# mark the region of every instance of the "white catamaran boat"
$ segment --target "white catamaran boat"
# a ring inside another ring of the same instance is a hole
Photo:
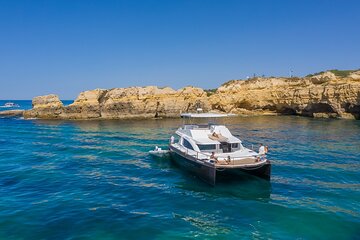
[[[227,127],[220,125],[185,125],[176,131],[177,138],[173,137],[170,142],[169,150],[173,160],[179,165],[194,173],[200,178],[210,184],[215,185],[217,177],[224,176],[238,176],[245,172],[265,179],[270,180],[271,168],[270,161],[266,159],[265,153],[260,154],[243,146],[241,140],[231,134]]]

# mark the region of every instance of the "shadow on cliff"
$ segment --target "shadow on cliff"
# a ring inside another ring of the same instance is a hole
[[[343,107],[347,113],[349,113],[353,115],[355,119],[360,120],[360,91],[357,95],[357,105],[351,104],[350,103],[346,103]]]

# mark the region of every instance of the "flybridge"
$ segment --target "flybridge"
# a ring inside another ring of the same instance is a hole
[[[237,138],[232,135],[228,128],[222,125],[214,125],[208,124],[210,125],[185,125],[181,128],[179,128],[176,132],[179,136],[183,136],[186,138],[190,138],[198,144],[209,144],[232,143],[241,143],[241,140]]]

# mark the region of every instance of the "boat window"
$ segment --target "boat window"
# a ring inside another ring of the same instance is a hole
[[[239,147],[239,143],[232,143],[231,148],[238,148]]]
[[[232,151],[230,149],[230,147],[231,145],[229,143],[223,142],[220,144],[220,149],[222,149],[224,154],[225,153]]]
[[[215,144],[211,144],[205,145],[198,144],[197,146],[198,146],[200,150],[215,150],[216,149],[216,145]]]
[[[183,146],[189,149],[194,150],[192,146],[188,140],[184,139],[183,140]]]

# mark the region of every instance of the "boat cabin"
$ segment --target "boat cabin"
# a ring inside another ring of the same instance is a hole
[[[228,128],[222,125],[216,125],[211,124],[207,125],[185,125],[179,128],[176,132],[176,136],[171,136],[169,147],[170,154],[175,162],[179,165],[197,174],[200,178],[215,186],[217,176],[223,175],[236,177],[245,172],[269,180],[271,171],[271,164],[266,158],[258,153],[243,146],[240,139],[232,135]]]
[[[202,152],[229,153],[241,150],[243,147],[240,140],[232,135],[230,131],[225,126],[221,125],[184,125],[183,127],[179,128],[176,132],[179,144],[187,148],[198,152]]]

